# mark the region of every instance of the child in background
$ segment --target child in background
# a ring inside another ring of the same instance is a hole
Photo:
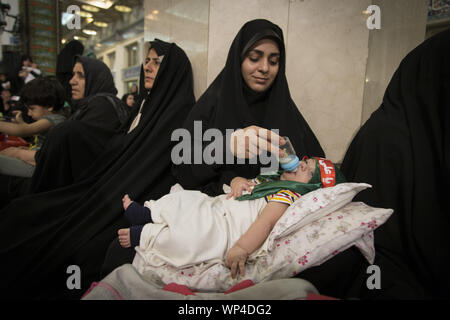
[[[131,228],[118,230],[119,240],[122,247],[138,246],[135,251],[147,263],[154,266],[169,264],[179,267],[205,262],[220,261],[225,257],[225,265],[231,269],[231,275],[234,279],[238,272],[243,276],[246,258],[263,245],[278,220],[290,205],[302,195],[322,187],[328,187],[346,181],[331,161],[321,158],[310,158],[304,157],[295,172],[285,172],[270,176],[260,176],[250,181],[244,178],[233,179],[230,194],[211,197],[198,191],[186,190],[169,194],[156,201],[146,201],[143,207],[134,202],[126,194],[122,200],[126,217],[131,221]],[[232,199],[230,195],[238,196],[249,183],[253,186],[252,193]],[[145,240],[141,238],[141,232],[145,232]]]
[[[21,111],[14,111],[15,118],[10,122],[0,121],[0,132],[17,137],[30,137],[35,136],[35,143],[31,148],[21,147],[12,147],[4,149],[0,153],[0,173],[10,175],[25,177],[31,177],[34,170],[36,151],[40,149],[46,137],[46,135],[52,128],[66,119],[61,111],[64,104],[64,90],[60,83],[56,80],[51,78],[37,78],[29,82],[23,87],[20,95],[23,103],[28,108],[28,115],[35,121],[29,124],[23,121],[22,115]]]

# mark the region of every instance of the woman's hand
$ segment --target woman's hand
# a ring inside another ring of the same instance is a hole
[[[234,177],[230,184],[231,192],[228,194],[226,199],[234,198],[241,196],[243,191],[245,190],[249,192],[251,192],[255,183],[250,180],[246,179],[242,177]]]
[[[229,268],[231,269],[231,277],[234,279],[236,276],[239,269],[240,276],[241,274],[242,278],[245,274],[245,263],[248,256],[248,254],[245,249],[242,248],[236,244],[227,252],[227,253],[225,261],[225,265]]]
[[[283,138],[274,132],[267,129],[256,126],[251,126],[246,128],[235,131],[231,135],[230,148],[235,157],[248,159],[261,154],[262,152],[266,150],[273,153],[280,154],[279,146],[286,143]]]

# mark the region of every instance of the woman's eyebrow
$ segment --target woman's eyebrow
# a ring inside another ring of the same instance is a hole
[[[255,53],[259,55],[263,55],[263,52],[259,50],[255,49],[253,49],[249,51],[249,55],[251,53]]]
[[[258,54],[259,55],[264,55],[264,52],[260,50],[256,49],[253,49],[249,51],[249,53],[254,52]],[[280,56],[280,53],[278,52],[272,52],[274,53],[270,53],[269,56]]]

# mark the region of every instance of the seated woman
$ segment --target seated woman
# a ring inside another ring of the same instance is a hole
[[[283,142],[277,135],[268,131],[273,129],[278,130],[280,136],[289,136],[296,151],[299,155],[310,154],[324,157],[324,152],[309,126],[300,113],[290,95],[285,73],[286,63],[285,49],[282,29],[269,21],[260,19],[247,22],[237,34],[230,48],[225,66],[217,77],[198,101],[183,125],[195,139],[194,129],[200,124],[201,133],[211,128],[218,129],[225,138],[227,129],[235,130],[245,128],[240,132],[246,132],[255,129],[260,138],[266,141],[270,148],[272,138],[278,144]],[[197,163],[193,159],[188,163],[174,164],[173,173],[184,188],[200,190],[212,196],[223,194],[222,184],[232,185],[239,179],[233,180],[237,177],[251,178],[259,174],[263,163],[259,156],[254,163],[236,164],[226,163],[225,159],[235,159],[234,154],[239,156],[235,150],[231,156],[229,146],[233,143],[228,136],[223,142],[222,163],[217,162],[213,164]],[[194,139],[191,144],[193,150],[199,149],[204,150],[207,145]],[[259,154],[261,149],[254,154],[243,152],[242,157],[250,158]]]
[[[321,158],[309,158],[305,157],[293,172],[285,171],[278,176],[267,178],[260,176],[250,181],[256,185],[251,193],[232,200],[230,196],[240,189],[239,184],[233,187],[230,194],[212,197],[198,191],[186,190],[169,194],[156,201],[152,200],[145,202],[144,207],[138,205],[125,195],[122,201],[126,215],[133,227],[118,230],[120,244],[124,247],[136,246],[137,255],[134,262],[141,272],[147,263],[155,267],[168,264],[179,268],[204,262],[219,262],[225,259],[226,266],[231,269],[231,277],[235,278],[239,270],[240,275],[244,277],[244,266],[248,256],[261,248],[278,220],[290,205],[301,196],[320,187],[330,187],[346,181],[331,161]],[[140,242],[141,231],[146,227],[146,238]],[[327,165],[327,172],[319,167],[319,160]],[[149,243],[146,239],[152,239]]]
[[[79,180],[84,172],[102,152],[107,144],[113,136],[124,132],[126,123],[129,119],[130,113],[128,109],[116,96],[117,92],[111,72],[107,66],[101,61],[77,55],[73,69],[73,76],[69,83],[72,88],[72,108],[76,110],[68,120],[50,133],[46,142],[36,156],[36,169],[31,181],[30,192],[35,193],[46,191],[69,185]]]
[[[72,89],[72,100],[71,104],[76,110],[68,119],[49,132],[45,141],[35,155],[36,166],[31,179],[25,178],[18,179],[14,177],[2,175],[2,206],[6,204],[13,199],[25,194],[43,192],[69,185],[80,179],[85,170],[91,165],[114,135],[123,133],[130,116],[130,111],[116,96],[117,92],[111,72],[107,66],[101,61],[82,56],[76,56],[73,71],[73,76],[70,82]]]
[[[50,191],[32,194],[16,199],[0,212],[0,255],[2,259],[0,271],[8,274],[8,278],[1,282],[2,292],[10,298],[79,298],[92,282],[99,278],[99,274],[108,246],[116,236],[116,229],[129,226],[120,209],[121,197],[128,191],[138,202],[150,197],[157,198],[168,193],[175,180],[171,174],[171,163],[170,154],[174,143],[170,139],[172,132],[181,125],[194,104],[191,65],[184,51],[174,44],[156,40],[150,43],[151,47],[145,54],[146,60],[141,79],[145,85],[144,100],[125,132],[112,138],[101,153],[90,165],[76,183]],[[66,285],[68,276],[67,269],[70,265],[79,266],[82,272],[80,289],[69,290]]]
[[[64,89],[57,80],[48,78],[38,78],[29,82],[23,87],[20,95],[21,100],[28,110],[28,115],[35,121],[31,123],[24,122],[21,111],[15,111],[15,117],[12,122],[0,122],[0,131],[9,135],[20,137],[29,137],[36,136],[36,142],[31,148],[23,147],[10,147],[0,152],[0,173],[3,174],[22,177],[31,177],[34,171],[35,165],[35,154],[41,147],[51,129],[66,119],[65,115],[61,112],[64,102]]]
[[[13,116],[10,104],[11,96],[11,89],[7,88],[0,87],[0,111],[3,117],[13,117]]]
[[[371,116],[355,136],[346,153],[341,168],[348,180],[369,183],[374,187],[357,195],[353,201],[362,201],[372,206],[394,209],[393,215],[382,227],[376,230],[374,236],[376,255],[374,264],[381,269],[381,285],[379,290],[369,290],[366,284],[368,278],[367,267],[354,255],[343,255],[340,260],[333,259],[318,267],[304,271],[321,293],[341,297],[356,297],[364,299],[447,299],[450,295],[450,277],[448,270],[450,259],[450,240],[449,236],[450,220],[446,202],[450,193],[450,34],[447,30],[428,39],[412,51],[403,59],[388,85],[381,105]]]
[[[122,100],[128,107],[132,108],[134,106],[135,102],[134,95],[130,93],[127,93],[122,96]]]

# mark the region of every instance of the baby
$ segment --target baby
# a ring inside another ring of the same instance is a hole
[[[136,250],[144,262],[154,266],[160,266],[168,263],[177,267],[183,267],[203,262],[223,261],[225,255],[225,265],[231,269],[231,275],[234,279],[238,273],[244,276],[246,258],[263,245],[278,220],[290,205],[296,201],[301,195],[321,187],[333,186],[344,181],[343,176],[331,161],[321,158],[312,158],[304,157],[295,172],[285,172],[272,176],[259,176],[252,180],[239,177],[232,180],[230,194],[211,197],[198,191],[185,190],[169,194],[156,201],[148,201],[142,206],[133,202],[127,194],[122,198],[125,214],[131,223],[132,227],[118,230],[119,240],[122,247],[137,246]],[[239,195],[250,183],[253,192],[242,196]]]

